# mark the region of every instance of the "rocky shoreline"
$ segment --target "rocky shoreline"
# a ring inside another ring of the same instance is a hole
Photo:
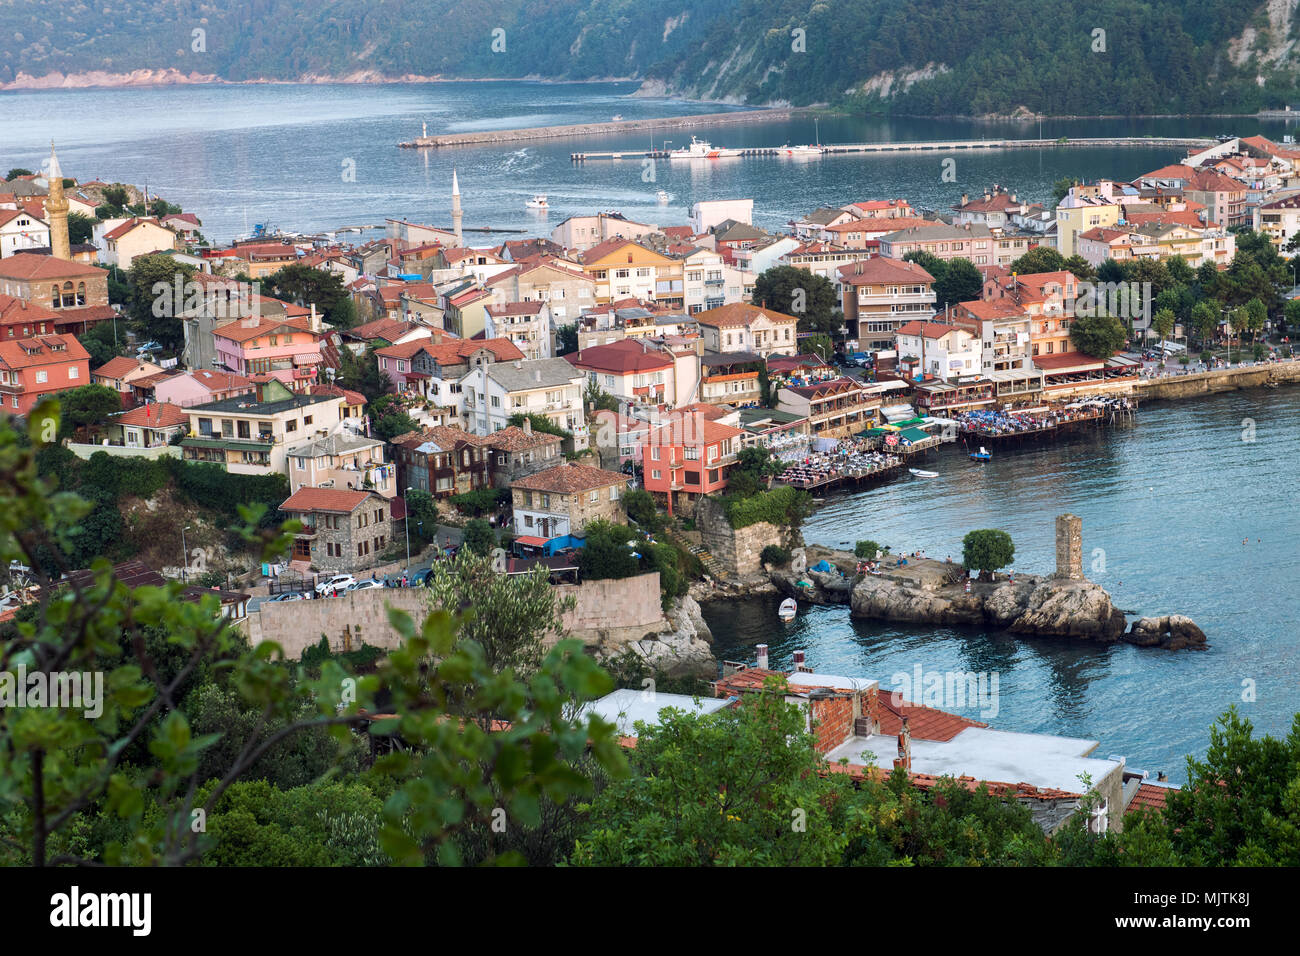
[[[1179,615],[1137,619],[1130,628],[1125,615],[1101,586],[1085,579],[1019,574],[999,574],[994,581],[971,581],[969,592],[963,583],[949,583],[961,566],[927,559],[910,559],[907,566],[882,568],[880,574],[857,575],[858,560],[850,553],[814,546],[806,549],[808,569],[797,573],[789,568],[769,568],[770,580],[777,591],[802,602],[849,605],[852,618],[914,624],[993,627],[1020,635],[1079,638],[1104,643],[1127,642],[1138,646],[1168,649],[1205,649],[1207,636],[1189,618]],[[823,560],[834,567],[829,572],[810,569]]]

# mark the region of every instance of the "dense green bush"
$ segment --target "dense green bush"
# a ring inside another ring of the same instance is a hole
[[[764,547],[760,555],[760,559],[763,564],[779,567],[788,565],[791,559],[791,555],[789,551],[779,545],[773,544]]]
[[[747,497],[728,496],[725,500],[725,513],[733,529],[739,529],[761,522],[767,522],[777,526],[799,527],[812,511],[812,498],[806,491],[785,486]]]

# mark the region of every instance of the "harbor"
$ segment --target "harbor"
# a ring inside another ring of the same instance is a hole
[[[658,148],[609,151],[578,151],[571,153],[570,160],[577,163],[601,160],[645,159],[662,160],[685,158],[713,160],[736,157],[767,157],[834,154],[943,152],[983,150],[1046,149],[1056,147],[1159,147],[1201,149],[1213,145],[1214,140],[1194,137],[1098,137],[1076,138],[1019,139],[1015,138],[831,144],[817,144],[811,147],[771,146],[731,148],[710,150],[698,156],[685,157],[682,151]]]

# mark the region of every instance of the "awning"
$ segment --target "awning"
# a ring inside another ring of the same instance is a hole
[[[273,447],[273,443],[264,443],[249,441],[240,441],[215,438],[184,438],[181,443],[183,447],[212,448],[231,450],[270,451]]]
[[[514,542],[522,546],[526,547],[543,548],[546,544],[548,539],[536,536],[519,536],[514,539]]]
[[[929,433],[919,428],[912,428],[903,429],[899,434],[900,439],[912,442],[918,442],[932,437]]]

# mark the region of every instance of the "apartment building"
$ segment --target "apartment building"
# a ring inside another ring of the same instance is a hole
[[[856,341],[858,350],[878,351],[893,349],[895,335],[900,326],[917,319],[926,320],[935,314],[936,296],[933,276],[917,264],[899,259],[876,257],[857,261],[838,267],[837,274],[848,336]]]

